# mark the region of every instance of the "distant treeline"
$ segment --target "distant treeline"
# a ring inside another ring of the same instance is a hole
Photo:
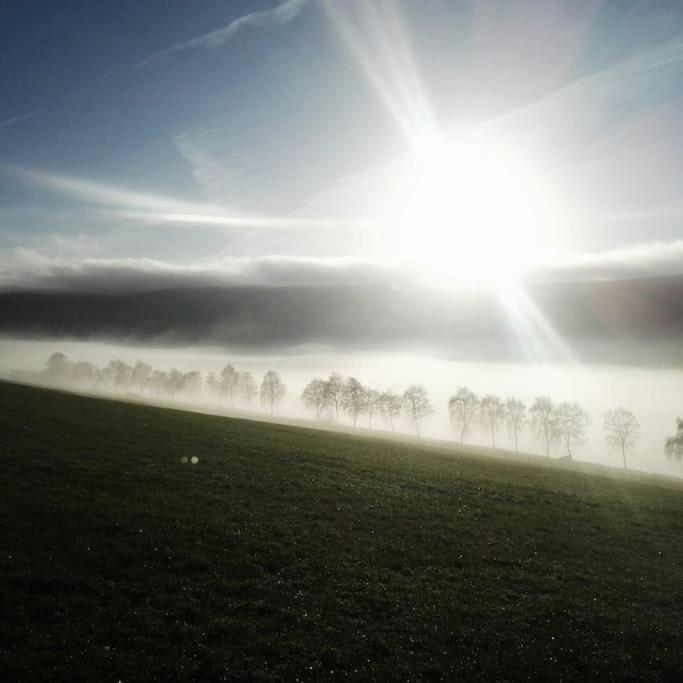
[[[268,370],[258,383],[252,373],[237,370],[229,363],[219,372],[208,372],[205,377],[199,371],[159,370],[140,360],[133,365],[114,359],[101,369],[88,361],[72,362],[61,352],[51,354],[38,378],[46,383],[104,393],[133,394],[161,399],[212,397],[216,401],[251,410],[257,400],[273,416],[286,394],[286,385],[276,370]],[[547,395],[536,396],[530,406],[512,395],[504,399],[494,394],[479,396],[464,385],[450,397],[447,404],[449,417],[461,444],[475,427],[488,433],[491,445],[494,449],[504,428],[516,452],[520,435],[528,429],[550,459],[552,446],[561,445],[566,452],[561,458],[571,460],[576,447],[586,443],[591,418],[578,402],[556,403]],[[353,376],[345,378],[335,371],[326,379],[314,378],[305,387],[301,396],[304,405],[317,419],[341,425],[341,416],[346,415],[354,428],[362,417],[367,418],[367,428],[372,430],[374,418],[380,418],[394,432],[399,418],[408,418],[419,438],[423,419],[434,412],[427,390],[422,384],[412,384],[402,393],[368,387]],[[627,470],[627,453],[639,440],[641,427],[633,413],[622,406],[604,413],[603,428],[607,443],[621,451],[623,467]],[[674,435],[667,438],[664,448],[667,457],[683,465],[683,420],[678,418]]]
[[[57,352],[48,357],[46,368],[41,374],[41,379],[58,385],[71,386],[96,392],[128,394],[134,393],[141,396],[150,396],[158,399],[197,398],[207,391],[213,395],[227,397],[231,407],[235,407],[235,403],[241,401],[251,409],[253,402],[260,397],[261,403],[273,414],[285,394],[285,386],[277,372],[272,369],[265,373],[259,387],[252,373],[236,371],[232,365],[228,365],[218,374],[210,372],[205,377],[198,371],[184,372],[174,368],[167,371],[157,369],[139,360],[133,366],[120,360],[113,360],[101,368],[87,361],[72,362],[62,353]]]

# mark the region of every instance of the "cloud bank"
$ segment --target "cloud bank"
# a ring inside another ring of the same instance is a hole
[[[347,258],[305,258],[274,255],[269,256],[234,258],[188,263],[174,263],[147,258],[92,258],[70,259],[48,256],[38,251],[20,247],[0,251],[0,291],[138,292],[177,288],[266,286],[271,287],[311,286],[386,286],[391,287],[422,286],[429,282],[425,274],[414,268],[399,264]],[[683,275],[683,240],[672,242],[653,242],[595,254],[576,255],[530,272],[526,277],[530,282],[614,280]]]
[[[404,283],[409,276],[407,270],[394,266],[343,258],[311,259],[280,256],[267,256],[255,258],[231,258],[210,262],[187,264],[170,263],[148,258],[125,258],[119,259],[89,258],[78,260],[48,257],[35,250],[16,248],[0,252],[0,291],[22,290],[28,291],[107,292],[136,292],[178,288],[267,286],[272,287],[303,286],[377,285],[391,283]]]

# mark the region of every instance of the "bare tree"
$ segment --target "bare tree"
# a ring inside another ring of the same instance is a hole
[[[71,364],[66,355],[60,352],[54,352],[47,360],[47,376],[54,381],[61,382],[65,381],[71,369]]]
[[[183,374],[182,383],[182,388],[185,393],[196,396],[201,392],[203,384],[202,374],[198,371],[190,371]]]
[[[304,389],[302,395],[302,400],[307,407],[315,412],[316,418],[318,421],[322,413],[330,404],[330,398],[326,381],[318,378],[315,378],[308,383]]]
[[[220,387],[223,394],[228,396],[230,402],[230,406],[234,407],[234,394],[236,393],[238,382],[238,373],[232,365],[228,364],[223,369],[220,374]]]
[[[79,385],[90,389],[94,388],[97,378],[97,368],[92,363],[85,361],[78,361],[73,367],[72,373],[74,381]]]
[[[175,398],[176,394],[182,390],[184,386],[184,374],[176,368],[172,368],[168,374],[168,389],[171,399]]]
[[[368,428],[372,430],[372,418],[380,407],[382,396],[379,391],[372,389],[367,389],[365,397],[365,409],[368,415]]]
[[[483,426],[489,431],[491,438],[491,442],[493,449],[496,446],[495,437],[497,431],[505,417],[505,412],[503,403],[500,398],[492,394],[488,394],[483,396],[480,402],[480,415]]]
[[[678,417],[676,421],[677,425],[677,431],[675,435],[668,437],[665,443],[665,452],[668,458],[674,460],[679,463],[679,465],[683,464],[683,420]]]
[[[557,409],[557,417],[560,435],[564,442],[570,461],[573,457],[572,447],[586,442],[586,431],[591,421],[589,416],[577,402],[562,402]]]
[[[518,452],[518,440],[519,434],[525,427],[527,422],[526,415],[526,406],[522,401],[513,397],[507,397],[505,404],[505,416],[508,429],[510,433],[514,436],[515,452]]]
[[[215,395],[219,393],[220,389],[220,382],[215,372],[212,371],[207,374],[207,376],[205,384],[210,394]]]
[[[433,412],[433,408],[429,399],[426,389],[421,385],[413,385],[408,387],[404,393],[404,406],[407,413],[413,420],[416,428],[417,436],[420,437],[420,420]]]
[[[395,430],[394,418],[400,415],[404,410],[404,402],[403,397],[389,390],[385,390],[380,396],[380,408],[383,414],[389,421],[393,433]]]
[[[268,408],[273,416],[275,408],[280,402],[284,396],[286,391],[285,386],[280,377],[279,373],[273,370],[269,370],[265,374],[262,381],[260,391],[260,396],[262,404]]]
[[[627,470],[626,451],[635,445],[640,436],[640,425],[632,412],[621,407],[606,412],[604,419],[604,430],[606,434],[607,443],[621,449],[624,469]]]
[[[250,372],[239,372],[238,377],[237,388],[240,396],[247,404],[250,411],[251,411],[253,402],[258,395],[258,390],[255,378],[253,376]]]
[[[344,390],[344,381],[342,377],[339,373],[333,372],[330,376],[326,383],[326,386],[328,394],[329,403],[334,409],[336,423],[339,423],[339,409],[342,405]]]
[[[366,390],[362,383],[355,377],[348,377],[344,383],[342,399],[342,406],[351,416],[354,428],[357,423],[357,419],[361,412],[365,411],[366,403]]]
[[[128,392],[132,379],[132,367],[121,360],[114,360],[109,363],[108,368],[110,372],[111,378],[117,391]]]
[[[95,382],[96,386],[99,391],[106,391],[110,389],[113,380],[112,379],[110,367],[106,367],[97,369]]]
[[[150,379],[150,383],[157,399],[161,394],[163,392],[168,391],[169,383],[169,378],[167,373],[163,371],[158,370],[154,370]]]
[[[449,413],[450,417],[456,428],[460,430],[460,443],[464,443],[464,437],[476,417],[479,405],[479,401],[477,395],[465,386],[459,388],[455,395],[450,398],[448,403]]]
[[[546,451],[546,457],[550,459],[550,447],[561,435],[559,422],[557,411],[551,398],[547,396],[539,396],[535,398],[530,410],[532,422],[532,428],[536,437],[544,443]]]
[[[133,382],[139,386],[140,393],[144,395],[144,389],[148,383],[152,373],[152,367],[142,361],[138,361],[133,368],[132,377]]]

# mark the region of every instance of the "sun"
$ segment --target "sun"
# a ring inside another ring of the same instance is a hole
[[[431,136],[398,168],[392,192],[383,216],[388,252],[395,258],[422,270],[427,278],[441,284],[459,283],[468,285],[496,284],[518,278],[533,262],[542,235],[553,217],[551,193],[521,154],[509,146],[475,138],[454,141],[443,136]]]

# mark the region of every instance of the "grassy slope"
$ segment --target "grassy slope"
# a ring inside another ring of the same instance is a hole
[[[6,680],[87,679],[91,680],[265,678],[374,677],[378,679],[439,676],[569,679],[602,677],[672,679],[681,674],[683,492],[680,487],[444,453],[444,449],[114,402],[0,383],[0,672]],[[182,456],[200,458],[197,465],[181,464]]]

